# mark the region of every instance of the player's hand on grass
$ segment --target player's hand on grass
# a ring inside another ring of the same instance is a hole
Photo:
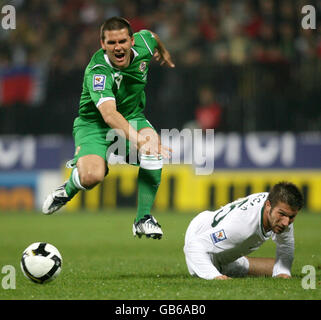
[[[292,277],[287,274],[279,274],[274,277],[279,278],[281,278],[288,279]]]
[[[213,279],[218,280],[228,280],[233,279],[225,275],[220,275],[222,276],[218,276]]]

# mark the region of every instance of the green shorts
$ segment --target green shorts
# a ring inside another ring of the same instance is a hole
[[[100,156],[107,162],[107,150],[111,145],[115,154],[118,154],[118,149],[114,150],[116,145],[112,145],[119,140],[119,136],[114,135],[115,131],[103,123],[86,121],[79,117],[74,120],[73,134],[75,143],[75,152],[74,157],[70,164],[72,166],[76,164],[79,158],[86,155],[93,154]],[[145,127],[149,127],[155,130],[146,118],[142,114],[141,116],[128,120],[128,121],[132,127],[138,131]],[[128,158],[130,147],[130,142],[124,139],[120,145],[122,145],[121,151],[126,153],[121,155]]]

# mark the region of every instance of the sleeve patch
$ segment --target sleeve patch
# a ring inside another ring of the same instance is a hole
[[[223,229],[221,230],[220,230],[216,232],[211,234],[211,237],[214,244],[222,241],[227,239],[226,235]]]
[[[93,90],[96,91],[103,91],[105,89],[106,77],[105,75],[99,74],[95,74],[93,77]]]

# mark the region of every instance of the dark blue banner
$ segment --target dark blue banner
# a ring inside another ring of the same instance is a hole
[[[196,134],[192,131],[184,133],[177,131],[168,133],[172,138],[161,139],[170,143],[170,147],[174,150],[172,159],[164,163],[173,164],[189,164],[199,167],[213,168],[214,170],[222,169],[321,169],[321,133],[303,133],[299,134],[287,133],[280,134],[274,133],[251,133],[243,135],[235,133],[217,133],[207,136]],[[66,161],[73,157],[74,149],[74,143],[71,137],[55,136],[44,136],[40,137],[28,136],[1,136],[0,141],[0,171],[58,169],[62,167]]]

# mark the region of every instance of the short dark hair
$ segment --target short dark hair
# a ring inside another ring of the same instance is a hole
[[[124,18],[115,16],[110,18],[103,23],[100,29],[100,37],[103,42],[105,38],[105,31],[108,30],[108,31],[113,30],[119,30],[125,28],[128,30],[128,33],[131,38],[133,35],[133,31],[131,26],[129,22]]]
[[[284,181],[283,181],[274,185],[270,191],[267,200],[269,200],[272,208],[277,205],[278,202],[286,203],[288,205],[293,209],[296,210],[300,210],[303,206],[303,196],[301,192],[298,188],[297,186],[290,182]]]

